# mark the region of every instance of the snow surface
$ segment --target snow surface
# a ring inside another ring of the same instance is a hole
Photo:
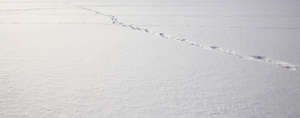
[[[38,0],[0,0],[0,118],[203,118],[300,118],[300,74],[298,66],[300,62],[300,1],[293,0],[142,0]]]

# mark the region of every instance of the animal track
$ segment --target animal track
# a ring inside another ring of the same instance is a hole
[[[149,30],[149,29],[136,26],[132,24],[128,25],[118,20],[116,16],[111,15],[107,15],[103,13],[92,9],[80,7],[76,7],[78,8],[93,12],[97,14],[106,16],[110,18],[112,22],[112,24],[118,25],[122,27],[128,28],[134,30],[152,34],[160,37],[166,39],[170,39],[186,43],[191,46],[198,47],[207,50],[216,51],[214,52],[222,53],[228,55],[234,56],[241,59],[246,60],[256,61],[264,63],[278,66],[282,68],[287,69],[292,71],[296,71],[298,67],[298,66],[291,64],[290,63],[265,57],[266,56],[253,56],[236,53],[236,51],[223,48],[216,46],[211,46],[199,43],[194,42],[190,40],[183,38],[174,37],[165,33],[161,32],[154,32]]]
[[[251,56],[256,59],[261,59],[259,60],[266,58],[263,56]]]
[[[233,50],[231,50],[217,46],[213,46],[207,45],[200,43],[195,42],[191,40],[184,38],[172,36],[163,32],[155,32],[143,27],[139,27],[133,24],[128,24],[120,21],[116,16],[108,14],[105,14],[99,11],[92,9],[84,7],[78,6],[70,6],[79,9],[87,11],[92,12],[98,15],[104,16],[110,19],[112,24],[117,25],[121,27],[128,28],[132,30],[138,31],[155,35],[164,39],[169,39],[179,41],[183,43],[185,43],[191,46],[198,47],[205,50],[215,51],[215,52],[233,56],[244,60],[256,61],[268,64],[275,65],[288,70],[295,71],[297,70],[298,66],[296,65],[290,64],[290,63],[278,60],[275,60],[264,56],[254,55],[248,55],[240,54]],[[0,12],[7,11],[25,11],[40,10],[58,9],[56,8],[32,8],[30,9],[18,9],[0,10]]]

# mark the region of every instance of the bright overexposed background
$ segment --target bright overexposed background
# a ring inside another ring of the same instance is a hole
[[[276,66],[259,62],[242,60],[233,56],[206,50],[172,40],[168,40],[148,33],[139,32],[112,24],[108,17],[78,8],[83,7],[92,9],[107,14],[117,16],[120,21],[146,28],[152,31],[163,32],[175,36],[186,38],[195,42],[222,47],[233,50],[246,55],[263,55],[271,58],[285,61],[300,66],[300,1],[294,0],[125,0],[10,0],[0,0],[0,118],[203,118],[300,118],[300,70],[291,71],[280,68]]]

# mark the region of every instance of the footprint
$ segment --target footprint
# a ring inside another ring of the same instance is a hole
[[[144,29],[144,31],[148,33],[150,31],[148,29]]]
[[[216,46],[210,46],[210,48],[215,49],[219,48]]]
[[[253,58],[263,60],[261,59],[265,59],[265,57],[263,56],[252,56]]]
[[[164,33],[159,33],[160,36],[164,38],[169,38],[167,37],[166,36]]]

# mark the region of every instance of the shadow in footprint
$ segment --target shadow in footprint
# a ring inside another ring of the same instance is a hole
[[[219,48],[216,46],[210,46],[210,48],[215,49]]]
[[[261,59],[265,59],[265,57],[263,56],[252,56],[253,58],[263,60]]]

